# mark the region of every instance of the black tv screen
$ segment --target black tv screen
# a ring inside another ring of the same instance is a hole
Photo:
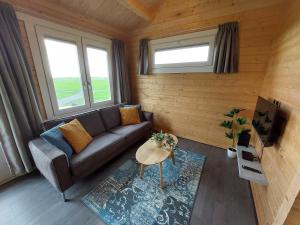
[[[267,100],[261,97],[258,97],[258,98],[253,118],[252,123],[253,126],[256,130],[260,138],[260,139],[265,147],[272,146],[275,141],[276,137],[275,136],[276,132],[274,130],[275,125],[278,112],[278,107],[274,104]]]

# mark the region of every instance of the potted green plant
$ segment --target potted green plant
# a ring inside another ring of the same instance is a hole
[[[153,133],[151,139],[152,140],[157,144],[157,146],[161,148],[162,146],[165,149],[176,149],[174,148],[178,145],[177,144],[172,136],[173,135],[167,134],[169,133],[164,133],[161,131],[158,133]]]
[[[247,118],[243,117],[239,117],[238,114],[242,111],[244,111],[244,109],[235,108],[231,108],[227,114],[223,114],[227,117],[232,118],[229,120],[225,120],[219,125],[222,127],[229,129],[229,132],[225,132],[225,136],[230,139],[232,140],[232,146],[227,149],[227,156],[230,158],[235,158],[237,153],[236,152],[238,140],[241,133],[246,130],[245,126],[247,123]]]
[[[151,139],[151,140],[155,141],[158,147],[162,147],[163,143],[164,140],[166,135],[161,131],[157,133],[153,133]]]
[[[173,138],[170,134],[165,134],[165,137],[163,143],[164,148],[169,149],[174,149],[176,146],[175,140]]]

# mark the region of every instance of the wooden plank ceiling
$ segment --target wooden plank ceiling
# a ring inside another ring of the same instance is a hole
[[[161,1],[159,0],[42,0],[42,1],[54,3],[59,7],[67,8],[75,13],[78,13],[90,17],[103,23],[114,27],[123,30],[130,30],[146,24],[154,17],[154,14],[152,13]],[[41,2],[41,0],[38,1]]]

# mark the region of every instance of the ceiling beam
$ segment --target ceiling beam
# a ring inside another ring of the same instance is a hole
[[[134,13],[138,16],[142,18],[144,20],[149,22],[153,20],[154,16],[154,13],[142,3],[138,0],[117,0],[118,2]]]

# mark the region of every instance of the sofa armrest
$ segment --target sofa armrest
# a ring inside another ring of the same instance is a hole
[[[153,113],[151,112],[143,111],[143,115],[146,121],[152,122],[151,123],[153,126]]]
[[[64,152],[47,142],[41,138],[37,138],[29,142],[29,147],[35,163],[37,167],[41,173],[58,191],[62,192],[69,188],[73,183],[70,172],[69,167],[68,159]]]

